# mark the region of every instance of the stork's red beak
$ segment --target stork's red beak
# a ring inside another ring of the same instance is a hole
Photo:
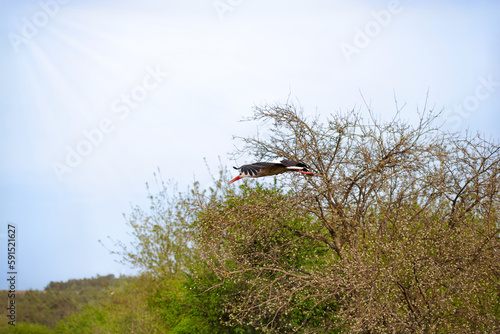
[[[231,180],[229,183],[230,184],[242,178],[239,174],[238,176]]]

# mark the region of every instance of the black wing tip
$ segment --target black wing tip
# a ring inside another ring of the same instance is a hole
[[[309,167],[304,163],[299,161],[299,162],[292,160],[286,159],[284,159],[280,161],[281,163],[282,164],[287,167],[293,166],[298,167],[302,167],[303,169],[303,171],[308,171]]]

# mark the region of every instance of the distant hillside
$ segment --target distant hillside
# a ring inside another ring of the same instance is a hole
[[[50,282],[44,290],[29,290],[16,292],[16,303],[17,323],[34,323],[43,325],[53,329],[59,321],[64,317],[74,312],[79,311],[85,304],[95,304],[105,296],[109,295],[109,288],[117,284],[130,278],[124,277],[116,278],[111,274],[106,276],[98,276],[94,278],[76,279],[72,279],[65,282]],[[7,299],[8,290],[0,290],[0,295],[3,295]],[[1,323],[0,328],[5,324]]]

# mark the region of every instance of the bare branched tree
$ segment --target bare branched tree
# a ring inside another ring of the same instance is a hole
[[[357,112],[319,117],[307,117],[293,105],[257,106],[251,121],[263,122],[269,129],[268,136],[241,138],[243,145],[240,152],[252,154],[257,159],[269,160],[282,157],[307,163],[320,177],[304,177],[300,175],[279,176],[279,186],[262,186],[251,181],[242,185],[240,191],[227,191],[224,196],[212,196],[197,213],[198,243],[205,259],[224,283],[238,287],[226,301],[234,321],[249,324],[268,332],[302,332],[306,333],[343,331],[356,333],[449,332],[489,332],[500,328],[500,241],[499,237],[500,183],[500,146],[478,135],[445,133],[436,125],[436,115],[431,112],[420,113],[418,125],[412,126],[396,117],[388,122],[380,122],[373,115],[366,120]]]

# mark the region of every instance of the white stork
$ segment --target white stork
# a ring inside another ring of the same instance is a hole
[[[279,174],[287,172],[298,172],[310,176],[317,176],[317,174],[308,171],[308,167],[303,163],[284,159],[279,162],[258,162],[240,166],[242,167],[232,167],[235,169],[239,170],[240,174],[230,181],[229,184],[246,177],[257,177],[270,176]]]

